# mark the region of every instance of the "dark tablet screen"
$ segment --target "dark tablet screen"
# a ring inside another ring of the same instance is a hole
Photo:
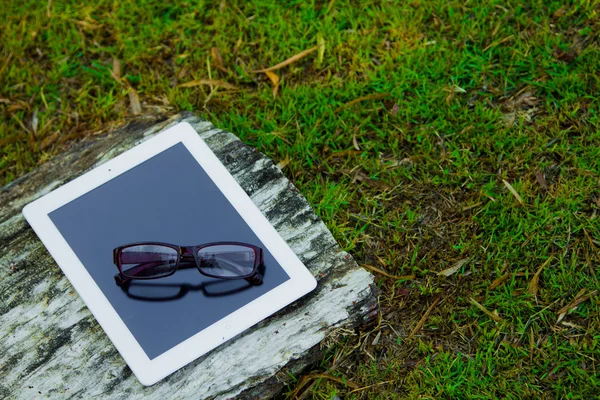
[[[286,281],[290,278],[182,143],[179,143],[56,210],[49,216],[77,256],[151,360]],[[202,276],[197,268],[180,269],[174,274],[165,278],[149,280],[135,280],[124,287],[116,286],[114,276],[118,271],[113,262],[113,249],[122,245],[143,241],[164,242],[184,246],[226,241],[242,242],[261,247],[264,251],[264,279],[262,285],[252,285],[244,280],[223,280]]]

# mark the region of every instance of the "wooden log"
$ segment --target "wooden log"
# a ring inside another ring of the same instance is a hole
[[[355,326],[376,315],[376,301],[372,275],[357,265],[349,255],[341,250],[326,227],[295,188],[268,158],[242,143],[235,135],[218,129],[190,113],[184,113],[162,122],[149,119],[138,120],[107,134],[91,136],[0,190],[0,389],[0,398],[86,398],[101,396],[113,399],[156,398],[268,398],[278,393],[292,374],[297,374],[321,355],[321,343],[333,330]],[[318,280],[317,290],[151,387],[144,387],[139,383],[21,214],[24,205],[182,120],[189,122],[206,142]]]

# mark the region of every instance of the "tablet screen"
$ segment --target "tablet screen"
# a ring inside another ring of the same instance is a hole
[[[182,143],[179,143],[50,213],[50,218],[150,359],[156,357],[288,280],[287,274]],[[113,262],[113,249],[126,244],[145,241],[162,242],[185,246],[224,241],[242,242],[261,247],[264,252],[264,277],[262,285],[254,286],[243,280],[220,280],[201,275],[196,268],[178,270],[175,274],[161,279],[135,280],[125,287],[116,286],[114,276],[118,271]]]

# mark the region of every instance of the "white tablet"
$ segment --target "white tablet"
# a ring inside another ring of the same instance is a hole
[[[316,288],[315,279],[189,123],[181,123],[161,133],[26,206],[23,214],[141,383],[151,385],[235,336]]]

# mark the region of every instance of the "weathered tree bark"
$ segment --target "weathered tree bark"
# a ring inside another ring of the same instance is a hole
[[[139,120],[109,134],[94,136],[79,143],[63,154],[42,165],[37,170],[0,189],[0,370],[0,398],[87,398],[100,395],[112,399],[157,398],[266,398],[279,392],[291,373],[296,374],[320,356],[320,343],[336,328],[356,326],[373,316],[376,305],[372,276],[357,265],[349,255],[341,250],[324,224],[314,213],[305,200],[270,160],[257,151],[245,145],[233,134],[218,129],[188,112],[160,123],[152,120]],[[21,214],[24,205],[180,121],[188,121],[197,131],[318,280],[317,290],[153,386],[145,388],[139,383]]]

